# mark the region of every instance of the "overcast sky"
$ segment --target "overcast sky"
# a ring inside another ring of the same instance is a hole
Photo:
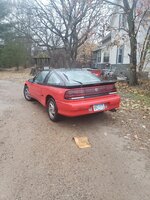
[[[41,0],[41,2],[46,3],[50,0]]]

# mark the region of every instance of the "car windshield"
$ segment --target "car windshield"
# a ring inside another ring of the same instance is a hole
[[[75,71],[77,70],[68,71],[70,70],[64,72],[60,72],[62,73],[66,80],[67,84],[72,85],[78,85],[93,84],[99,83],[101,82],[99,78],[94,75],[91,72],[79,70]]]

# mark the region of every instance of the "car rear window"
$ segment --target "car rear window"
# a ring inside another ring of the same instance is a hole
[[[92,84],[101,82],[99,78],[92,74],[91,72],[78,70],[79,71],[71,70],[73,71],[69,71],[61,72],[65,78],[67,83],[70,85],[77,85],[88,84]]]

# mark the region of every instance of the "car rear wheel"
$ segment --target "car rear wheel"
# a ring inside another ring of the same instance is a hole
[[[59,120],[58,108],[57,107],[55,100],[52,98],[51,97],[48,101],[47,105],[47,109],[48,113],[50,119],[55,122]]]
[[[30,95],[30,93],[27,85],[25,85],[24,88],[24,96],[27,101],[31,101],[32,99]]]

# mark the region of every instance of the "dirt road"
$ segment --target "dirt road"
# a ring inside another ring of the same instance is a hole
[[[134,151],[128,148],[128,141],[124,138],[119,136],[122,131],[121,125],[116,123],[112,113],[107,113],[76,118],[65,118],[58,123],[52,123],[49,119],[45,110],[38,102],[28,102],[23,99],[22,90],[23,85],[13,81],[0,80],[0,200],[91,200],[150,200],[150,159],[143,153]],[[82,149],[77,148],[72,139],[75,136],[88,136],[92,148]]]

